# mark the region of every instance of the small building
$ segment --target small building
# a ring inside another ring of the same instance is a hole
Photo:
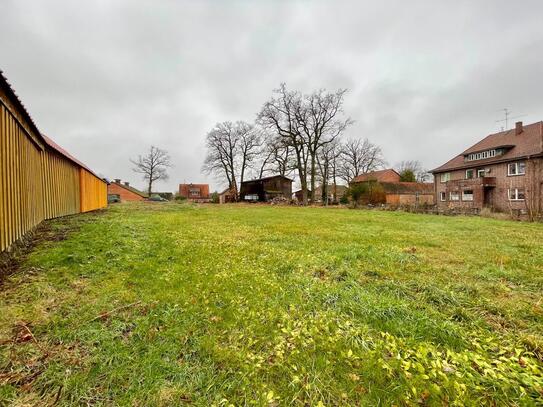
[[[382,182],[381,184],[385,193],[385,204],[392,206],[409,206],[430,205],[434,205],[435,201],[434,196],[434,187],[432,183],[406,182]]]
[[[179,196],[183,197],[191,201],[196,202],[210,202],[211,200],[209,189],[209,184],[195,184],[189,183],[191,184],[179,184]]]
[[[337,185],[329,184],[326,189],[329,203],[334,203],[339,202],[342,197],[347,193],[348,188],[344,185]],[[323,202],[323,186],[321,185],[315,189],[315,202]]]
[[[293,195],[295,200],[298,202],[303,202],[303,192],[300,188],[299,190],[295,191]],[[310,200],[311,192],[312,191],[308,189],[307,193],[308,201]]]
[[[478,211],[484,208],[534,217],[542,214],[543,210],[543,121],[527,125],[517,121],[516,128],[489,135],[474,145],[441,166],[433,170],[436,201],[439,209],[463,209]]]
[[[235,188],[231,187],[230,187],[218,194],[219,198],[219,203],[222,204],[236,202],[236,193]]]
[[[401,177],[399,173],[393,169],[386,169],[382,170],[373,171],[363,174],[356,176],[350,183],[358,183],[366,181],[388,182],[389,183],[400,182]]]
[[[140,191],[133,187],[127,182],[121,183],[121,179],[116,179],[108,185],[107,191],[108,195],[108,199],[118,199],[122,202],[135,201],[143,201],[148,197],[146,193]]]
[[[293,180],[281,175],[267,177],[243,182],[242,181],[240,191],[240,200],[245,201],[253,201],[268,202],[275,198],[284,198],[290,200],[292,195],[292,184]]]
[[[350,185],[362,184],[366,183],[370,186],[369,191],[370,196],[368,202],[374,204],[384,204],[392,206],[406,206],[433,205],[435,202],[434,195],[435,197],[433,184],[429,183],[411,182],[404,182],[400,181],[400,174],[393,169],[386,169],[375,171],[360,175],[354,178]]]

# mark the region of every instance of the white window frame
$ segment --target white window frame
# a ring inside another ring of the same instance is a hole
[[[465,179],[471,179],[475,178],[475,170],[473,169],[466,169],[465,172]],[[471,171],[472,175],[471,177],[468,177],[468,172]]]
[[[524,188],[510,188],[512,189],[508,189],[508,197],[510,201],[524,201],[525,199],[525,195]],[[524,196],[523,198],[519,198],[519,191],[522,191],[522,193]],[[512,197],[511,193],[514,192],[513,197]]]
[[[449,195],[449,200],[452,201],[460,201],[460,193],[457,191],[451,191]]]
[[[472,190],[463,190],[462,193],[462,201],[470,202],[474,200],[474,191]],[[472,192],[469,195],[472,197],[468,199],[466,193],[468,191]]]
[[[441,183],[445,183],[449,181],[450,181],[450,172],[445,172],[447,173],[442,173],[440,176]]]
[[[488,150],[476,153],[472,153],[470,154],[466,157],[466,161],[473,161],[478,160],[495,157],[495,156],[499,155],[497,150],[495,149],[491,149],[493,150]]]
[[[484,178],[486,173],[486,169],[477,169],[477,178]],[[482,173],[484,175],[479,175]]]
[[[519,162],[508,163],[507,168],[508,169],[507,174],[509,176],[521,176],[526,174],[526,166],[524,162],[522,161],[517,161]],[[514,168],[514,172],[511,171],[512,168]],[[522,173],[521,171],[520,173],[521,169],[522,167]]]
[[[440,200],[441,202],[445,202],[446,200],[446,192],[442,192],[444,191],[440,192]]]

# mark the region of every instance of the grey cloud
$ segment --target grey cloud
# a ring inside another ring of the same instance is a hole
[[[427,168],[437,166],[482,136],[499,129],[500,108],[508,107],[528,121],[542,120],[541,79],[543,32],[540,22],[543,5],[540,1],[511,2],[507,1],[385,1],[377,3],[361,1],[163,1],[137,0],[92,2],[3,0],[0,12],[0,64],[42,130],[97,171],[112,178],[120,177],[142,185],[127,160],[153,144],[169,150],[175,163],[170,179],[159,188],[173,191],[181,181],[211,182],[216,189],[222,186],[200,173],[204,152],[203,141],[206,133],[217,121],[242,119],[250,121],[281,81],[299,90],[349,88],[344,111],[357,122],[348,130],[347,137],[367,137],[382,146],[391,165],[405,159],[420,159]]]

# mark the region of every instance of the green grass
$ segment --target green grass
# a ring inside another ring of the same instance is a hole
[[[115,205],[101,215],[89,214],[53,221],[51,226],[59,232],[74,229],[65,240],[41,243],[23,264],[20,272],[9,278],[0,295],[0,405],[125,405],[138,406],[194,404],[199,405],[504,405],[543,405],[543,225],[467,217],[444,217],[390,212],[266,206],[194,206],[186,204]]]

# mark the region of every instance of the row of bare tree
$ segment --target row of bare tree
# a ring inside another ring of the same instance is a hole
[[[294,172],[300,182],[304,204],[317,198],[314,193],[318,182],[323,186],[323,197],[328,195],[327,187],[331,183],[335,185],[339,179],[349,183],[355,176],[382,167],[385,163],[381,148],[373,144],[369,140],[353,139],[343,141],[341,135],[354,122],[349,118],[344,117],[343,106],[346,89],[340,89],[335,92],[320,90],[307,94],[287,89],[283,83],[263,106],[254,123],[247,123],[242,121],[218,123],[206,136],[207,155],[202,170],[218,177],[237,193],[238,184],[244,181],[248,176],[261,178],[269,174],[289,176]]]

